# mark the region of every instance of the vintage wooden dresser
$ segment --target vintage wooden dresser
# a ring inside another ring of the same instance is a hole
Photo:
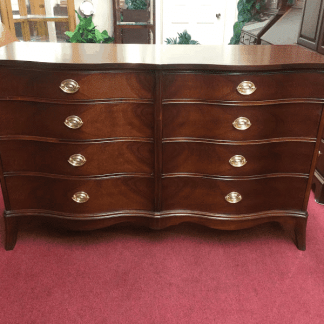
[[[186,46],[65,44],[43,43],[14,43],[0,49],[0,176],[5,205],[6,249],[14,249],[20,220],[25,217],[48,219],[60,226],[75,230],[94,229],[122,222],[135,222],[157,229],[184,222],[194,222],[218,229],[231,230],[246,228],[267,222],[279,222],[290,231],[299,249],[305,250],[307,206],[323,125],[322,113],[324,98],[324,57],[299,46]]]

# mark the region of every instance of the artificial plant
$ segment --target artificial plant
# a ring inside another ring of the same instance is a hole
[[[266,0],[239,0],[237,5],[238,13],[238,19],[235,23],[233,27],[233,35],[231,39],[229,44],[238,44],[240,40],[240,37],[241,31],[244,25],[248,22],[253,21],[251,20],[259,21],[260,19],[260,14],[265,5]]]
[[[191,39],[191,35],[186,31],[188,30],[185,30],[181,33],[176,33],[178,34],[178,38],[168,38],[165,40],[166,44],[170,45],[179,44],[183,44],[198,45],[199,43],[198,41],[194,40]]]
[[[100,32],[95,26],[92,20],[92,16],[87,17],[83,17],[79,15],[77,11],[75,11],[77,14],[80,22],[76,27],[75,31],[68,31],[64,33],[70,38],[66,42],[77,43],[103,43],[107,44],[113,42],[115,39],[109,36],[107,31]]]
[[[125,0],[125,4],[127,5],[127,9],[132,10],[146,10],[147,8],[147,1],[145,0]]]

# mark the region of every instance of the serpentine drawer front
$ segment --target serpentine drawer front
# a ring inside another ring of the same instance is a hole
[[[250,47],[228,46],[197,46],[188,58],[188,46],[122,45],[100,45],[100,52],[94,54],[92,44],[12,43],[0,49],[0,178],[5,204],[6,250],[13,249],[16,243],[19,222],[24,217],[52,219],[67,228],[78,230],[99,228],[121,222],[135,222],[157,229],[184,222],[193,222],[220,229],[241,229],[272,221],[278,222],[291,229],[296,246],[303,251],[306,246],[307,205],[323,127],[324,77],[324,57],[297,46],[266,46]]]

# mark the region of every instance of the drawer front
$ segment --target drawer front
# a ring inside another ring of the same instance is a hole
[[[111,211],[126,210],[139,210],[152,211],[154,207],[154,179],[141,177],[121,177],[97,180],[70,180],[54,178],[27,176],[14,176],[12,177],[6,177],[6,183],[12,210],[36,209],[41,210],[48,210],[66,213],[86,214],[93,213],[102,213]],[[78,192],[84,192],[88,194],[89,200],[83,203],[77,203],[71,198]]]
[[[0,71],[0,78],[7,81],[0,84],[0,98],[15,97],[34,97],[48,99],[81,100],[93,99],[124,98],[152,99],[155,79],[154,73],[146,72],[125,72],[115,71],[94,73],[90,72],[61,71],[57,72],[51,71],[40,71],[2,68]],[[77,93],[66,93],[60,89],[61,83],[66,80],[75,80],[79,86]]]
[[[303,104],[287,104],[251,106],[240,107],[236,106],[228,106],[197,104],[167,104],[163,106],[163,138],[184,137],[188,137],[214,139],[231,140],[237,141],[286,137],[297,137],[316,138],[322,110],[322,104]],[[238,117],[244,117],[250,119],[251,127],[245,130],[238,130],[234,128],[233,123]]]
[[[87,144],[83,143],[71,144],[52,143],[32,141],[0,141],[0,152],[4,172],[35,172],[65,175],[100,175],[116,173],[124,173],[131,172],[152,174],[154,167],[154,150],[153,143],[149,143],[132,141],[127,141]]]
[[[308,72],[292,73],[269,73],[237,74],[233,75],[227,74],[195,73],[194,72],[180,74],[174,73],[165,73],[163,80],[163,99],[192,99],[209,100],[232,101],[271,100],[293,98],[323,98],[324,77],[323,73]],[[255,85],[256,89],[251,95],[242,95],[237,90],[237,88],[242,81],[250,81]],[[312,83],[312,86],[307,86]]]
[[[296,177],[278,177],[247,180],[218,180],[205,178],[183,177],[171,177],[162,179],[162,192],[163,210],[186,210],[225,214],[242,214],[255,213],[270,210],[301,210],[303,202],[308,179]],[[229,203],[224,199],[230,192],[237,192],[242,196],[242,200],[237,203]]]
[[[298,173],[309,174],[311,163],[315,146],[315,143],[299,142],[278,142],[263,144],[241,145],[230,145],[190,142],[172,142],[163,144],[163,173],[195,173],[212,175],[231,176],[244,176],[259,175],[275,173]]]
[[[154,117],[153,104],[136,104],[132,103],[114,104],[55,104],[30,102],[12,101],[2,101],[0,108],[1,117],[0,122],[0,136],[7,136],[5,135],[17,136],[21,135],[43,137],[67,139],[93,139],[123,137],[140,137],[153,138]],[[77,129],[71,129],[64,124],[65,120],[70,116],[75,116],[80,117],[83,123],[81,127]]]

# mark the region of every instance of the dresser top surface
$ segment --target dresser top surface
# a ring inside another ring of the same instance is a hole
[[[237,45],[215,46],[209,46],[199,45],[195,46],[181,45],[150,45],[92,44],[48,43],[22,42],[15,42],[0,48],[0,65],[6,65],[32,67],[41,62],[44,66],[63,65],[70,68],[98,69],[127,67],[131,68],[194,69],[241,70],[261,70],[265,69],[276,70],[287,69],[324,68],[324,56],[297,45],[263,46],[241,46]]]

